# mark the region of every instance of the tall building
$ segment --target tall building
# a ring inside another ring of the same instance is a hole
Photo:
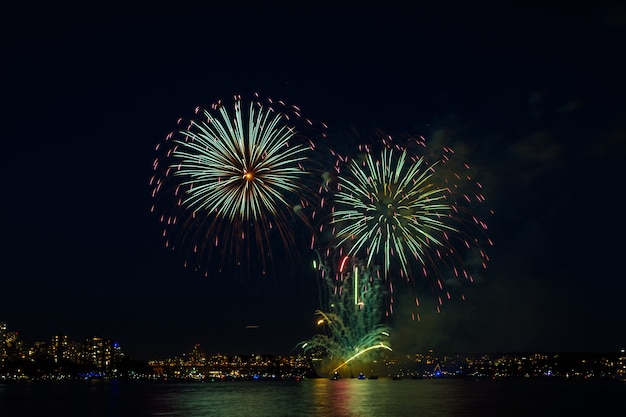
[[[5,342],[6,344],[7,327],[6,322],[0,322],[0,370],[4,365],[4,364],[7,354],[6,347]]]
[[[102,372],[107,373],[114,372],[119,361],[124,356],[120,346],[115,342],[109,339],[105,339],[98,336],[93,336],[86,339],[85,340],[82,345],[82,357],[81,363],[93,366],[93,369]]]
[[[189,355],[190,362],[194,365],[197,366],[202,366],[206,365],[207,361],[207,358],[205,353],[201,348],[200,344],[195,344],[195,345],[192,351]]]
[[[57,364],[65,360],[70,360],[70,354],[71,352],[69,348],[69,340],[68,336],[57,333],[52,338],[50,343],[48,352],[53,362]]]
[[[616,365],[616,377],[625,381],[626,381],[626,349],[620,349]]]
[[[95,369],[101,371],[105,371],[105,357],[104,338],[96,336],[93,336],[86,339],[83,344],[83,363],[86,364],[93,365]]]
[[[4,355],[5,360],[13,360],[25,357],[24,347],[24,343],[19,336],[19,332],[15,331],[10,331],[6,330],[3,341]]]

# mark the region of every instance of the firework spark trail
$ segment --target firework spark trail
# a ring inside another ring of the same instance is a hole
[[[281,102],[271,101],[261,102],[256,95],[247,107],[243,104],[240,96],[235,96],[232,111],[220,101],[214,104],[210,110],[196,108],[196,116],[186,127],[168,136],[165,142],[156,148],[163,153],[154,162],[155,174],[151,180],[155,202],[151,211],[160,211],[167,246],[184,254],[186,263],[196,269],[206,268],[214,255],[222,260],[221,269],[230,261],[236,267],[259,260],[263,274],[272,258],[272,245],[280,241],[291,259],[297,259],[296,222],[298,218],[310,231],[312,226],[304,212],[318,206],[317,181],[312,157],[316,139],[325,138],[325,125],[301,118],[299,108],[286,106]]]
[[[355,354],[339,365],[332,371],[333,374],[343,367],[359,357],[363,355],[372,350],[379,349],[385,349],[389,351],[393,350],[388,346],[382,343],[379,344],[373,345],[366,348],[362,350]]]
[[[408,282],[415,290],[415,305],[420,306],[415,288],[418,270],[437,294],[437,311],[445,300],[452,298],[449,289],[444,283],[447,275],[452,274],[455,279],[474,280],[465,263],[474,256],[480,256],[482,266],[486,267],[488,259],[483,246],[492,243],[485,235],[487,225],[472,210],[472,205],[483,204],[486,198],[479,192],[480,184],[472,180],[469,165],[464,164],[465,173],[461,174],[453,169],[453,150],[445,146],[437,159],[425,156],[426,142],[421,138],[411,138],[403,144],[395,143],[389,135],[382,135],[377,152],[372,145],[359,146],[361,153],[356,158],[337,157],[336,190],[325,198],[332,207],[329,222],[333,229],[334,245],[345,249],[347,255],[359,257],[366,260],[368,266],[380,264],[389,287],[388,315],[393,313],[393,281]],[[413,318],[420,317],[413,312]]]

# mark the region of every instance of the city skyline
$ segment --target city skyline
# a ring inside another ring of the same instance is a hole
[[[312,264],[316,257],[303,243],[298,258],[282,263],[283,250],[275,249],[276,272],[264,275],[254,268],[241,276],[206,276],[185,267],[178,254],[165,247],[160,220],[150,210],[155,147],[177,128],[177,118],[192,118],[195,107],[259,94],[300,107],[303,115],[328,125],[330,145],[342,151],[374,137],[377,128],[396,137],[421,135],[428,144],[450,147],[473,168],[492,214],[486,219],[494,246],[488,249],[489,265],[464,289],[466,300],[444,303],[440,313],[426,282],[415,280],[422,304],[420,322],[400,314],[412,299],[409,289],[395,284],[398,311],[386,318],[394,351],[617,351],[625,346],[626,311],[623,299],[626,289],[619,262],[623,226],[615,214],[626,136],[624,64],[618,55],[626,38],[625,9],[599,5],[562,8],[451,2],[449,6],[431,6],[402,11],[302,11],[268,5],[244,15],[233,10],[203,9],[191,14],[185,7],[106,9],[96,16],[80,10],[65,11],[62,6],[32,12],[21,5],[5,5],[2,49],[10,64],[3,68],[5,87],[0,171],[5,182],[0,213],[0,319],[31,340],[61,332],[79,340],[93,334],[112,336],[133,356],[166,357],[197,343],[212,352],[290,352],[318,331],[315,323],[321,295]]]
[[[102,362],[99,366],[105,366],[103,360],[97,356],[109,356],[126,359],[135,363],[145,363],[175,361],[199,361],[199,359],[206,359],[207,355],[217,357],[258,356],[263,357],[271,356],[282,357],[305,357],[309,360],[322,361],[322,352],[313,350],[301,350],[287,354],[257,351],[253,352],[243,351],[224,353],[216,351],[207,351],[199,342],[181,349],[176,353],[166,357],[130,357],[113,336],[92,334],[80,340],[73,339],[70,335],[56,333],[46,340],[37,338],[34,343],[30,344],[21,339],[19,331],[13,330],[4,322],[0,322],[0,329],[1,345],[4,350],[0,350],[0,359],[12,361],[16,359],[36,361],[45,358],[44,351],[49,355],[75,355],[81,351],[87,352],[94,364]],[[412,356],[442,358],[458,357],[477,358],[489,358],[493,356],[514,357],[518,355],[525,358],[535,356],[541,357],[565,355],[571,357],[588,355],[599,358],[607,356],[620,356],[623,363],[626,348],[621,348],[614,351],[504,351],[483,352],[437,351],[431,349],[417,352],[396,354],[390,348],[377,357],[373,356],[364,361],[359,362],[359,365],[389,360],[398,360],[405,356]],[[329,368],[320,370],[332,377],[333,372],[328,372]],[[624,367],[622,363],[618,368],[621,369],[620,374],[624,374]],[[347,361],[340,368],[349,369]],[[7,351],[7,344],[11,346]],[[18,357],[14,356],[19,352]]]

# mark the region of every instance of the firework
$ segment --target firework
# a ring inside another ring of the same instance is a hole
[[[367,267],[379,264],[389,285],[390,300],[388,304],[389,314],[393,313],[393,282],[408,282],[414,289],[417,277],[424,277],[436,293],[438,312],[445,299],[451,299],[449,280],[474,280],[466,264],[473,264],[476,258],[484,268],[488,259],[483,247],[492,242],[485,237],[486,225],[475,213],[471,207],[484,203],[485,199],[480,192],[480,183],[473,182],[468,164],[461,164],[462,172],[456,169],[452,149],[444,147],[436,158],[433,154],[426,155],[426,145],[423,138],[410,138],[402,144],[395,143],[391,137],[382,135],[377,150],[371,145],[361,146],[359,156],[353,159],[338,157],[337,173],[337,186],[333,196],[330,224],[335,246],[345,249],[347,255],[364,259]],[[419,300],[415,292],[415,305],[419,307]],[[419,319],[414,310],[411,317]]]
[[[263,274],[272,258],[272,246],[279,242],[291,258],[299,244],[294,231],[301,225],[310,226],[306,211],[317,205],[316,178],[311,162],[316,140],[324,137],[324,126],[302,117],[298,108],[286,106],[282,101],[260,100],[257,95],[247,106],[238,95],[234,97],[234,104],[231,108],[220,101],[212,105],[210,110],[196,108],[195,115],[190,121],[178,120],[184,127],[168,135],[164,143],[157,146],[158,156],[153,165],[155,173],[150,182],[155,200],[152,210],[160,214],[166,246],[183,254],[186,266],[209,273],[207,266],[214,260],[219,259],[218,271],[229,265],[250,270],[252,264],[258,264]]]
[[[325,308],[315,311],[319,326],[323,329],[323,333],[318,333],[308,340],[299,344],[305,352],[312,353],[324,361],[320,367],[321,373],[333,373],[347,365],[351,367],[353,363],[365,364],[372,361],[381,350],[391,351],[389,340],[389,328],[384,322],[385,316],[384,312],[385,290],[375,268],[366,268],[363,263],[349,257],[343,257],[335,271],[326,263],[321,263],[321,256],[316,267],[320,272],[320,278],[327,296]]]

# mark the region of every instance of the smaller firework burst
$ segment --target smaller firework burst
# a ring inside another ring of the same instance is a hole
[[[379,356],[381,351],[392,351],[389,341],[389,328],[384,322],[385,289],[373,266],[367,269],[363,263],[349,257],[343,257],[335,271],[326,263],[321,263],[317,266],[327,299],[325,308],[315,311],[321,331],[310,339],[299,344],[303,350],[321,359],[322,363],[320,369],[321,373],[332,374],[344,367],[363,366]]]
[[[487,227],[473,209],[485,201],[480,184],[472,179],[470,167],[466,164],[457,165],[452,148],[443,147],[439,153],[426,154],[427,148],[424,138],[407,138],[400,144],[387,135],[381,134],[378,143],[359,146],[359,155],[353,158],[338,156],[335,192],[327,197],[332,206],[329,223],[334,239],[331,245],[345,249],[347,255],[365,259],[367,267],[380,264],[390,292],[389,313],[393,313],[393,283],[409,283],[414,289],[417,278],[425,278],[436,293],[438,311],[446,298],[450,300],[451,294],[445,280],[474,280],[467,265],[479,258],[481,267],[486,267],[488,257],[483,247],[492,243],[485,235]],[[420,304],[415,293],[415,306]],[[413,312],[413,319],[420,318]]]

